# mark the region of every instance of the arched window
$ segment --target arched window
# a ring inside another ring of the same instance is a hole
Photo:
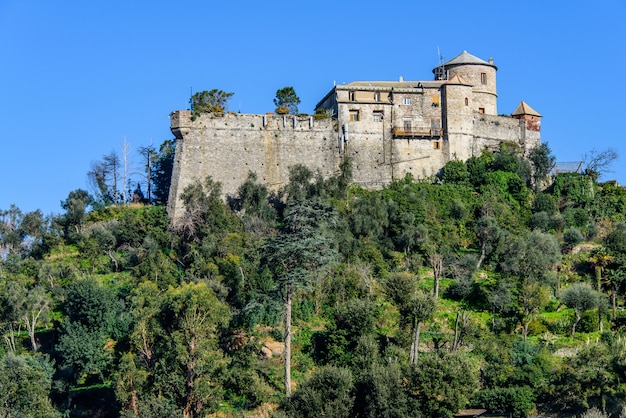
[[[465,101],[465,106],[468,106],[469,104],[469,100],[466,96]]]

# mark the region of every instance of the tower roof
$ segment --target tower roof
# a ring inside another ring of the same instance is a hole
[[[494,61],[487,62],[471,54],[464,50],[462,53],[451,59],[443,64],[445,67],[459,65],[470,65],[475,64],[493,66],[497,71],[497,67],[491,63]]]
[[[541,117],[542,115],[540,114],[531,107],[526,103],[526,102],[522,101],[520,103],[511,115],[513,116],[528,115],[537,116]]]
[[[461,85],[472,86],[471,84],[466,82],[462,77],[457,74],[455,74],[455,75],[444,83],[444,84],[449,85]]]

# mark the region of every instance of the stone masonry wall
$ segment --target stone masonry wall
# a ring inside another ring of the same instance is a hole
[[[177,137],[173,175],[168,208],[171,217],[176,218],[182,208],[180,195],[186,187],[198,179],[204,180],[208,175],[222,184],[223,195],[234,195],[250,171],[257,173],[258,180],[274,190],[288,182],[288,168],[299,163],[305,165],[314,171],[320,170],[323,176],[328,177],[336,174],[340,163],[335,121],[331,119],[314,120],[312,117],[227,114],[223,116],[203,115],[192,122],[189,116],[189,111],[179,111],[172,114],[172,130]]]
[[[379,188],[410,173],[416,178],[425,178],[437,174],[450,159],[466,159],[480,154],[484,148],[496,151],[501,141],[513,141],[523,146],[526,151],[540,143],[540,131],[525,127],[528,122],[514,118],[473,113],[466,122],[473,129],[452,129],[453,133],[446,137],[393,137],[391,119],[387,113],[382,121],[376,121],[369,116],[358,121],[347,122],[340,126],[336,119],[315,120],[312,116],[292,116],[227,114],[222,116],[208,114],[191,121],[190,111],[178,111],[171,114],[171,128],[177,140],[168,211],[172,220],[180,217],[183,209],[180,195],[187,186],[208,176],[221,183],[223,195],[234,195],[250,171],[255,172],[259,181],[275,191],[288,182],[289,167],[302,163],[316,173],[318,169],[325,178],[338,173],[341,161],[346,155],[353,159],[353,181],[367,188]],[[388,112],[389,106],[381,106]]]

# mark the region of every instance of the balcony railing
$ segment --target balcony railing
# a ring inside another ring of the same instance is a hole
[[[440,137],[444,135],[444,132],[442,128],[408,128],[404,127],[402,128],[393,128],[393,133],[394,137]]]

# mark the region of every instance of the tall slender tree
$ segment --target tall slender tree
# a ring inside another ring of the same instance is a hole
[[[293,203],[287,207],[287,214],[280,232],[265,246],[266,260],[273,270],[276,280],[279,284],[285,308],[285,392],[288,397],[291,393],[291,346],[292,332],[291,328],[293,299],[296,291],[309,289],[312,277],[317,274],[323,274],[322,270],[329,265],[336,255],[336,251],[332,242],[324,233],[324,224],[328,222],[333,215],[332,209],[320,204],[306,200]]]

